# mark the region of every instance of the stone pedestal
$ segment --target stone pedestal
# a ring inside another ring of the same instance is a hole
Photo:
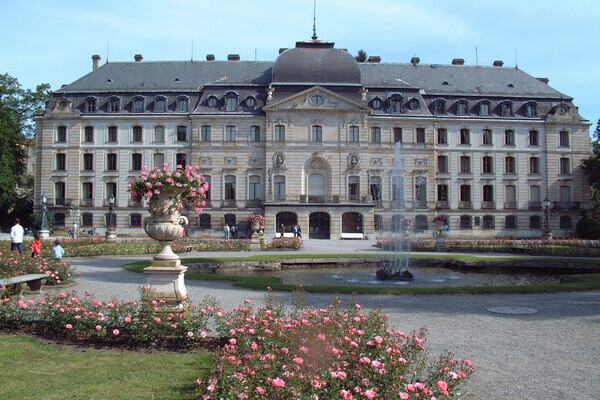
[[[435,246],[436,252],[445,252],[447,251],[446,240],[446,236],[444,231],[443,230],[439,230],[436,239]]]
[[[164,306],[159,308],[164,308],[165,311],[172,312],[182,311],[185,309],[187,300],[189,296],[184,281],[184,276],[188,267],[180,265],[180,260],[164,261],[152,260],[151,266],[144,269],[144,273],[146,276],[146,284],[149,288],[147,295],[146,300],[165,300]]]
[[[48,239],[49,239],[49,230],[45,229],[41,230],[39,230],[38,233],[41,240]]]
[[[110,229],[106,231],[106,240],[109,241],[115,241],[117,238],[116,231],[112,229]]]

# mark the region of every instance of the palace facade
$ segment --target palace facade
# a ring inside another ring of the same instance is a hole
[[[468,66],[459,58],[449,65],[423,64],[415,57],[407,64],[382,63],[378,56],[359,63],[346,50],[334,48],[334,43],[312,40],[281,51],[275,62],[242,61],[232,54],[223,62],[208,54],[206,61],[146,62],[137,54],[134,62],[112,62],[99,66],[100,56],[93,56],[93,71],[54,93],[43,116],[37,117],[35,206],[44,192],[49,197],[48,208],[54,227],[77,225],[103,231],[108,220],[109,197],[115,197],[113,221],[119,234],[142,234],[142,220],[148,213],[128,196],[127,183],[144,166],[199,164],[211,187],[203,214],[187,210],[192,233],[221,235],[225,223],[245,229],[248,213],[263,213],[267,216],[266,236],[277,234],[282,224],[288,235],[294,223],[302,226],[304,238],[356,238],[385,236],[405,215],[412,220],[414,231],[430,235],[436,215],[448,215],[451,236],[478,237],[537,237],[545,222],[544,198],[549,199],[548,222],[554,236],[571,235],[583,211],[590,208],[590,190],[580,164],[590,153],[589,121],[581,117],[571,98],[550,87],[547,79],[533,77],[517,68],[505,67],[499,60],[492,66]]]

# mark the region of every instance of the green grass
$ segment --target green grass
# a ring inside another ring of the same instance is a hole
[[[589,274],[568,275],[576,282],[563,283],[496,286],[467,286],[445,287],[382,287],[360,286],[336,286],[332,285],[312,286],[301,286],[305,292],[318,293],[347,294],[372,294],[395,295],[437,294],[518,294],[564,292],[572,291],[595,290],[600,289],[600,273],[591,273]],[[194,272],[185,274],[186,279],[193,279],[211,281],[225,281],[232,282],[234,286],[258,290],[266,290],[293,291],[298,289],[298,285],[282,284],[280,279],[275,277],[249,276],[230,275]],[[250,256],[242,258],[225,257],[221,258],[198,258],[182,259],[183,263],[238,261],[258,260],[262,261],[283,259],[306,258],[340,258],[340,255],[301,255],[304,257],[297,257],[285,255]],[[450,255],[424,255],[415,254],[416,258],[461,260],[466,261],[519,261],[532,260],[527,257],[512,256],[508,257],[482,257],[466,255],[462,256]],[[131,271],[141,273],[145,267],[150,266],[150,261],[140,261],[124,265],[124,268]],[[536,257],[536,261],[551,262],[569,262],[570,259],[551,257],[545,257],[541,259]],[[343,258],[362,258],[373,257],[373,255],[344,255]],[[599,260],[583,260],[573,259],[572,262],[591,261]]]
[[[97,400],[140,400],[144,399],[187,400],[195,399],[195,379],[207,375],[212,366],[212,354],[196,352],[192,353],[170,353],[166,352],[143,354],[131,352],[107,352],[91,349],[75,350],[54,344],[47,344],[30,337],[10,335],[0,335],[0,398],[4,400],[53,400],[74,399]]]

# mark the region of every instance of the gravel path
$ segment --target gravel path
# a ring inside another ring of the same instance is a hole
[[[478,399],[600,399],[597,384],[600,380],[600,291],[589,292],[524,295],[459,295],[439,296],[431,295],[405,296],[357,295],[356,301],[368,308],[379,307],[389,314],[392,326],[407,332],[422,326],[431,328],[427,346],[433,357],[447,349],[454,351],[457,357],[472,359],[477,370],[469,382],[469,391]],[[81,293],[88,291],[101,299],[117,298],[125,300],[139,300],[139,286],[145,283],[144,275],[127,271],[120,267],[126,263],[151,257],[105,257],[101,258],[75,258],[71,260],[81,274],[75,289]],[[225,308],[233,308],[248,298],[256,304],[263,303],[263,292],[235,288],[226,283],[187,280],[186,284],[193,302],[198,303],[207,295],[217,298]],[[344,242],[338,241],[307,241],[303,253],[363,253],[375,251],[371,241]],[[537,309],[537,313],[525,315],[493,314],[486,309],[496,306],[516,306]],[[323,306],[329,303],[331,296],[324,294],[306,294],[307,305]],[[255,253],[193,253],[188,256],[247,256]],[[291,302],[293,293],[276,293],[283,301]],[[351,296],[341,296],[345,302],[353,301]]]

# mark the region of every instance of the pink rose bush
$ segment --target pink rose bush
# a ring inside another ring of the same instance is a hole
[[[142,169],[139,177],[133,178],[129,181],[128,190],[131,194],[132,200],[137,201],[148,200],[148,206],[150,210],[160,211],[164,214],[172,212],[171,207],[183,207],[175,205],[177,202],[168,202],[164,204],[159,200],[158,196],[162,192],[169,193],[174,197],[181,201],[183,205],[188,205],[193,206],[196,212],[202,212],[202,208],[205,204],[204,200],[209,189],[209,184],[200,173],[200,165],[183,167],[179,164],[174,172],[170,170],[169,164],[165,163],[162,168],[151,169],[145,165]],[[166,206],[169,210],[162,210]]]
[[[372,399],[392,400],[399,399],[436,399],[454,398],[467,378],[474,370],[469,360],[454,360],[450,354],[444,354],[433,363],[428,363],[424,346],[427,329],[408,334],[389,328],[387,316],[377,311],[363,314],[359,305],[345,309],[336,304],[322,309],[298,308],[288,312],[279,304],[271,302],[255,311],[249,302],[229,313],[221,311],[217,331],[231,338],[215,355],[215,370],[209,378],[197,380],[198,399]]]
[[[283,249],[288,249],[297,250],[303,248],[303,242],[301,238],[293,238],[286,237],[282,238],[274,238],[270,243],[266,244],[266,250]]]
[[[48,251],[44,252],[38,257],[32,258],[28,256],[21,256],[16,252],[11,252],[8,246],[0,246],[0,278],[11,277],[29,274],[47,274],[46,285],[66,284],[72,282],[76,275],[70,263],[54,260]]]

